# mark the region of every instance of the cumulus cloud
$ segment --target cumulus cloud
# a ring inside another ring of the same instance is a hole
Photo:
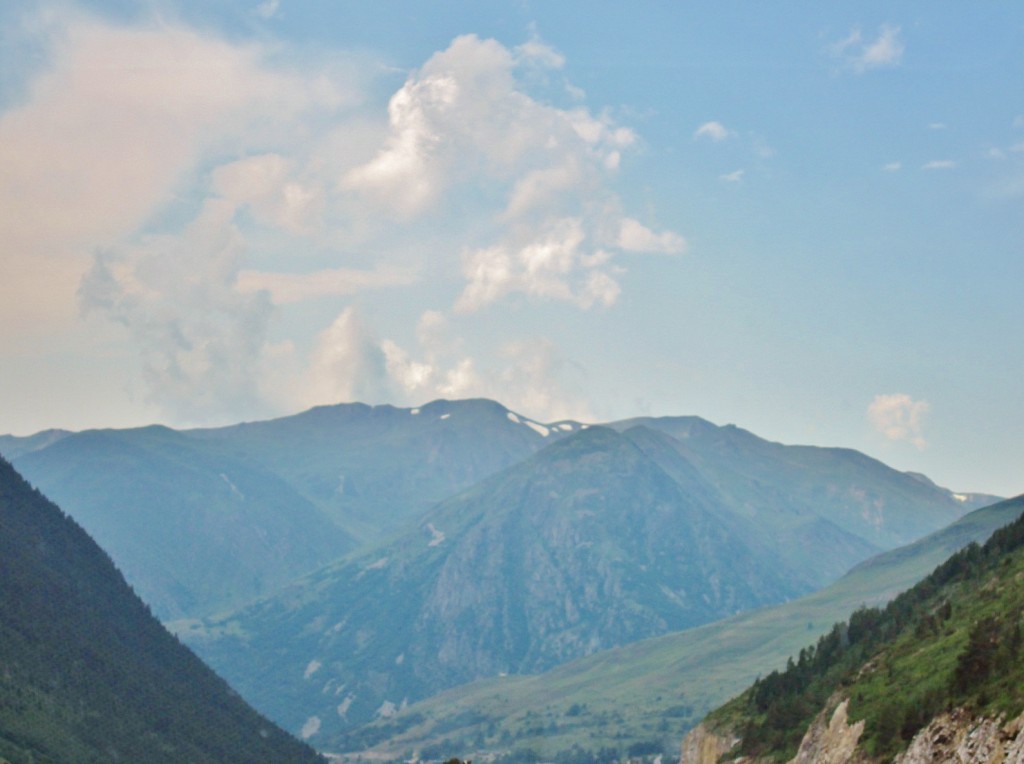
[[[468,189],[485,188],[495,198],[506,199],[487,244],[460,248],[466,285],[455,306],[458,311],[473,311],[518,291],[534,298],[568,301],[582,308],[612,304],[620,294],[611,250],[678,251],[683,239],[673,232],[647,232],[646,242],[634,235],[622,241],[616,228],[632,225],[621,214],[606,179],[620,165],[621,153],[636,142],[635,134],[606,115],[595,115],[581,106],[563,109],[536,100],[526,93],[516,75],[525,60],[535,67],[560,68],[564,59],[536,39],[512,51],[496,42],[469,35],[457,38],[447,49],[434,55],[406,81],[389,103],[389,134],[375,158],[349,171],[342,180],[342,188],[376,202],[378,209],[406,223],[435,210],[442,199],[457,198]]]
[[[231,43],[180,25],[158,22],[121,27],[67,10],[41,13],[25,24],[47,52],[47,62],[25,83],[23,99],[0,115],[0,238],[5,242],[5,277],[0,284],[0,320],[10,327],[29,319],[33,327],[61,331],[75,320],[75,292],[79,281],[90,265],[92,249],[119,246],[136,235],[158,214],[181,199],[206,162],[224,153],[276,142],[293,133],[291,126],[314,110],[332,111],[353,102],[353,93],[343,81],[303,76],[268,63],[269,51],[260,45]],[[313,212],[293,196],[287,204],[265,202],[268,212],[293,225],[306,225]]]
[[[293,306],[311,299],[342,299],[373,289],[411,287],[424,274],[457,280],[455,309],[465,314],[519,293],[533,300],[558,300],[585,309],[613,305],[620,295],[621,254],[682,252],[684,239],[671,230],[653,230],[626,214],[612,186],[618,167],[639,139],[607,111],[594,112],[577,90],[565,107],[531,97],[527,86],[564,67],[564,56],[535,37],[514,49],[470,35],[458,38],[414,71],[390,99],[386,115],[373,113],[365,88],[371,68],[334,60],[291,59],[266,43],[229,41],[165,20],[122,25],[61,11],[49,18],[52,61],[28,83],[24,100],[0,116],[0,231],[12,261],[0,286],[0,319],[20,320],[57,289],[54,305],[79,305],[122,326],[143,369],[151,400],[179,424],[257,415],[295,404],[433,393],[448,395],[512,393],[513,368],[558,368],[552,348],[531,356],[523,347],[496,361],[454,352],[428,338],[445,332],[441,314],[421,320],[419,347],[407,350],[374,334],[354,307],[343,307],[327,327],[274,322]],[[280,14],[279,2],[269,0],[252,9],[266,19]],[[530,398],[552,410],[557,394],[545,403],[538,387]]]
[[[697,128],[693,135],[694,139],[706,138],[716,142],[720,142],[724,140],[733,133],[721,123],[717,121],[710,121],[704,123]]]
[[[865,39],[859,28],[854,28],[847,37],[832,44],[829,49],[832,56],[842,62],[844,66],[859,74],[873,69],[898,66],[902,62],[905,46],[901,38],[901,27],[883,23],[875,39]]]
[[[902,169],[902,163],[898,161],[894,161],[885,164],[882,168],[884,172],[896,172]]]
[[[915,400],[905,393],[875,395],[867,410],[868,419],[875,429],[889,440],[910,442],[919,449],[925,448],[927,443],[923,436],[923,424],[930,407],[926,401]]]
[[[611,256],[602,252],[593,253],[583,248],[586,239],[582,221],[576,217],[549,221],[546,230],[534,232],[525,240],[517,244],[499,244],[491,247],[465,251],[463,259],[463,271],[467,284],[454,307],[461,312],[472,312],[513,292],[521,292],[529,296],[567,301],[586,309],[596,304],[611,306],[617,299],[621,289],[611,274],[602,268]]]
[[[719,176],[719,179],[724,182],[733,183],[737,183],[741,182],[745,174],[745,170],[739,169],[729,173],[723,174]]]
[[[626,251],[674,254],[683,252],[686,246],[685,240],[676,233],[669,231],[658,234],[632,218],[622,218],[618,240],[618,246]]]
[[[156,235],[145,237],[135,245],[107,251],[98,255],[78,290],[84,310],[103,310],[109,317],[126,328],[141,357],[150,399],[180,421],[198,423],[225,417],[239,417],[266,410],[260,388],[271,305],[266,293],[240,294],[234,287],[245,246],[231,220],[235,210],[229,202],[208,202],[182,236]]]
[[[926,170],[944,170],[951,169],[956,167],[956,162],[952,160],[932,160],[923,164],[921,169]]]
[[[502,343],[494,354],[484,359],[474,358],[464,353],[461,341],[452,338],[452,326],[439,311],[427,311],[421,317],[417,327],[418,350],[409,351],[390,339],[380,344],[389,378],[388,384],[398,389],[394,398],[410,405],[437,398],[488,397],[500,400],[511,408],[541,421],[555,421],[561,419],[593,420],[593,414],[579,390],[580,371],[567,362],[552,342],[543,338],[523,339]]]
[[[342,311],[330,325],[318,335],[308,371],[305,377],[305,389],[300,405],[313,405],[355,401],[377,403],[391,400],[394,392],[388,375],[387,360],[380,343],[366,325],[356,308],[348,307]]]

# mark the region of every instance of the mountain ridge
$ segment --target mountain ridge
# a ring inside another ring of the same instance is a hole
[[[317,755],[245,705],[229,687],[161,626],[140,599],[132,592],[107,555],[82,528],[25,481],[6,460],[0,459],[0,642],[0,756],[13,764],[131,760],[159,763],[186,760],[207,764],[269,760],[302,764],[323,763]]]

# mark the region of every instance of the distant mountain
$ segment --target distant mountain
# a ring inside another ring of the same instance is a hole
[[[789,660],[786,670],[769,673],[729,703],[711,714],[684,746],[683,764],[700,764],[706,761],[867,761],[951,761],[978,762],[1019,760],[1024,747],[1024,644],[1021,615],[1024,610],[1024,517],[995,532],[983,546],[970,545],[937,567],[929,576],[881,609],[861,609]],[[706,752],[716,750],[712,760]]]
[[[733,453],[735,485],[728,485],[728,455],[701,455],[664,431],[638,425],[622,432],[598,426],[576,432],[427,512],[411,530],[372,551],[324,569],[262,603],[181,634],[257,706],[295,731],[315,721],[319,741],[340,740],[344,730],[458,683],[489,676],[540,672],[566,661],[648,637],[697,626],[757,606],[778,602],[812,590],[840,566],[850,567],[908,531],[907,515],[922,527],[943,525],[961,514],[962,502],[854,452],[837,451],[801,468],[792,467],[771,482],[750,477],[786,461],[787,449],[728,428],[720,441],[747,444]],[[867,523],[845,516],[864,513],[863,499],[882,517]],[[803,492],[819,502],[786,503]],[[788,533],[801,543],[786,543]]]
[[[320,757],[253,711],[221,680],[165,630],[129,588],[108,558],[83,530],[25,482],[5,460],[0,460],[0,761],[41,764],[130,761],[157,764],[186,762],[216,764],[271,762],[314,764]]]
[[[519,416],[491,400],[440,401],[415,409],[349,404],[322,407],[281,419],[206,430],[177,431],[157,426],[125,430],[97,430],[74,434],[52,431],[25,438],[0,439],[19,470],[64,507],[110,553],[135,588],[164,620],[199,616],[248,602],[352,550],[359,543],[378,539],[445,498],[514,463],[580,426],[569,421],[546,426]]]
[[[69,430],[51,429],[39,432],[32,435],[23,437],[8,435],[0,435],[0,455],[10,461],[24,454],[39,450],[46,447],[59,440],[72,434]]]
[[[539,423],[517,414],[497,402],[481,399],[453,401],[440,400],[415,408],[398,408],[388,405],[371,406],[356,403],[317,407],[293,416],[223,428],[188,431],[188,436],[220,447],[278,475],[361,543],[378,541],[439,502],[493,474],[524,459],[556,439],[580,429],[578,422]]]
[[[14,464],[74,517],[116,561],[136,590],[162,619],[200,614],[242,604],[324,564],[351,549],[353,541],[277,475],[205,446],[186,435],[161,426],[128,430],[89,431],[64,437],[46,447],[25,453]]]
[[[533,751],[536,759],[552,761],[610,751],[622,756],[632,750],[676,756],[682,736],[709,711],[743,690],[757,677],[784,667],[786,660],[860,606],[882,605],[921,579],[945,559],[972,542],[983,542],[996,530],[1024,514],[1024,496],[975,511],[928,537],[870,559],[829,587],[788,603],[741,614],[706,626],[635,643],[567,663],[539,675],[490,678],[454,688],[412,705],[391,717],[350,731],[336,743],[338,750],[367,751],[370,757],[389,758],[417,753],[425,757],[454,756],[478,759],[486,752]]]
[[[906,544],[950,523],[965,512],[994,503],[1002,497],[979,494],[955,494],[932,483],[923,475],[899,472],[874,459],[851,449],[785,445],[768,441],[733,425],[719,427],[697,417],[634,418],[611,425],[623,431],[640,425],[672,436],[671,445],[719,492],[722,502],[737,514],[748,518],[770,534],[781,557],[800,563],[819,587],[836,579],[857,562],[877,552]]]

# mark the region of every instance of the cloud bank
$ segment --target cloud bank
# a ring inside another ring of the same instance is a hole
[[[544,337],[501,336],[491,351],[459,351],[459,323],[482,310],[500,310],[509,300],[560,304],[580,310],[609,309],[620,298],[624,256],[679,254],[685,239],[626,213],[614,189],[618,167],[639,139],[630,128],[581,104],[582,93],[565,81],[565,106],[533,98],[526,84],[539,72],[559,77],[565,58],[535,37],[515,48],[467,34],[431,56],[391,94],[385,115],[372,111],[377,63],[341,59],[295,62],[270,43],[226,41],[165,20],[125,27],[71,13],[47,15],[50,64],[29,83],[25,103],[0,115],[3,216],[0,229],[23,275],[0,311],[16,315],[62,271],[65,290],[53,303],[65,311],[76,283],[79,306],[122,326],[139,361],[151,401],[178,423],[201,423],[338,400],[418,402],[429,396],[487,395],[524,403],[524,413],[539,417],[586,414],[577,388],[569,395],[561,352]],[[404,305],[423,303],[408,351],[370,324],[360,302],[381,289],[395,292]],[[328,324],[283,318],[313,303],[337,306]],[[439,312],[427,274],[455,296]],[[263,3],[255,12],[268,18],[280,12],[277,3]]]

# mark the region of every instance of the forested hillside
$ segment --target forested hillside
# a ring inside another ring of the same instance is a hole
[[[314,764],[321,759],[314,752],[253,711],[230,688],[162,627],[127,585],[106,554],[79,527],[0,459],[0,758],[15,764],[70,764],[85,762],[210,763],[288,762]]]
[[[887,760],[903,749],[940,714],[955,710],[972,718],[1012,718],[1024,711],[1024,638],[1021,631],[1024,608],[1024,521],[1023,517],[993,534],[984,545],[971,544],[947,560],[925,579],[881,609],[861,609],[792,659],[785,670],[771,673],[707,718],[706,726],[721,736],[736,735],[740,740],[729,756],[784,762],[794,756],[809,726],[824,710],[826,719],[841,702],[847,701],[850,724],[864,722],[857,749],[870,760]],[[1024,497],[1012,502],[1024,506]]]

